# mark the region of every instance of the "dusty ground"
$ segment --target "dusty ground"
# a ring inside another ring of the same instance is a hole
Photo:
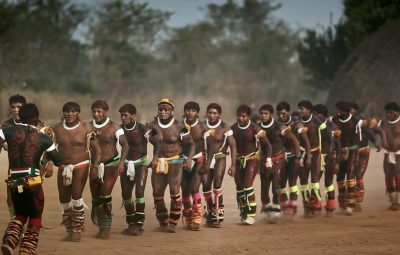
[[[65,234],[64,228],[60,226],[61,216],[58,207],[58,199],[55,178],[47,179],[44,185],[46,200],[43,224],[55,228],[42,231],[40,238],[38,254],[132,254],[275,254],[398,254],[400,230],[399,223],[400,212],[393,212],[386,209],[388,205],[384,184],[382,168],[382,154],[373,153],[366,176],[366,197],[363,207],[363,212],[348,216],[337,213],[331,219],[323,216],[312,219],[306,219],[302,217],[302,208],[293,220],[282,220],[277,224],[268,224],[262,219],[262,215],[258,214],[256,224],[252,226],[243,226],[237,225],[238,215],[235,199],[235,189],[233,179],[227,176],[224,183],[226,214],[226,220],[221,229],[202,228],[200,232],[193,232],[185,230],[179,225],[177,233],[173,234],[156,232],[157,223],[151,195],[150,179],[146,192],[147,212],[143,236],[137,237],[124,236],[119,233],[125,228],[124,210],[120,208],[121,203],[119,183],[115,188],[113,194],[114,213],[112,233],[109,240],[99,240],[94,237],[97,230],[90,220],[86,220],[86,230],[80,243],[73,243],[61,241]],[[5,191],[0,194],[0,230],[2,234],[9,218],[5,201]],[[2,152],[0,159],[3,167],[0,178],[5,179],[7,165],[6,154]],[[89,188],[87,186],[84,196],[85,201],[90,204]],[[257,195],[260,192],[258,178],[255,183]],[[89,209],[85,214],[90,215]]]

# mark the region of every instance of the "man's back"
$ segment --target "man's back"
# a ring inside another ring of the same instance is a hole
[[[16,126],[8,127],[0,130],[0,137],[7,142],[9,152],[8,155],[10,169],[27,168],[31,168],[31,172],[26,172],[25,175],[35,176],[39,175],[40,160],[44,152],[47,151],[50,157],[56,165],[61,165],[61,158],[59,154],[56,150],[50,137],[41,133],[36,128],[22,125],[18,125]],[[17,177],[24,173],[16,174]]]

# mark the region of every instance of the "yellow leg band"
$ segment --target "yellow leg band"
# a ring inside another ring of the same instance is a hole
[[[338,188],[341,189],[346,187],[346,182],[344,181],[339,181],[338,183],[337,181]]]
[[[311,189],[318,190],[320,189],[320,187],[319,183],[311,183]]]
[[[326,192],[330,192],[334,191],[335,188],[333,184],[328,187],[326,187]]]
[[[291,186],[290,188],[290,192],[293,193],[298,193],[299,189],[298,191],[298,187],[296,184],[295,186]]]
[[[351,180],[347,180],[346,183],[347,187],[352,187],[356,186],[356,180],[354,179],[349,179]]]

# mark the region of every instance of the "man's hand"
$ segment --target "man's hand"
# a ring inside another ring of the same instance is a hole
[[[98,177],[98,166],[92,165],[90,169],[90,179],[92,180],[96,180]]]
[[[121,162],[121,160],[118,165],[118,169],[117,169],[119,177],[120,175],[121,177],[121,173],[122,175],[125,169],[125,162]]]
[[[273,167],[272,160],[271,158],[267,158],[266,161],[265,165],[267,170],[268,171],[272,170],[272,165]]]
[[[53,169],[54,165],[52,161],[49,161],[45,167],[45,178],[50,178],[53,174]]]
[[[158,165],[158,157],[153,157],[152,162],[151,160],[150,167],[153,168],[151,169],[155,171]]]
[[[184,162],[183,167],[183,169],[191,169],[192,161],[192,159],[191,158],[187,158]]]
[[[234,177],[236,174],[236,166],[233,164],[232,164],[229,169],[228,171],[228,175],[232,177]]]
[[[375,144],[376,151],[379,152],[381,151],[382,147],[380,144]]]
[[[307,158],[305,167],[307,168],[305,169],[310,169],[311,167],[312,160],[310,156],[309,158]]]

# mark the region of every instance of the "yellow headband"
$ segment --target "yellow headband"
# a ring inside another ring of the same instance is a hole
[[[167,98],[162,98],[158,103],[158,105],[162,105],[165,104],[169,105],[173,108],[175,107],[173,101],[171,99]]]

